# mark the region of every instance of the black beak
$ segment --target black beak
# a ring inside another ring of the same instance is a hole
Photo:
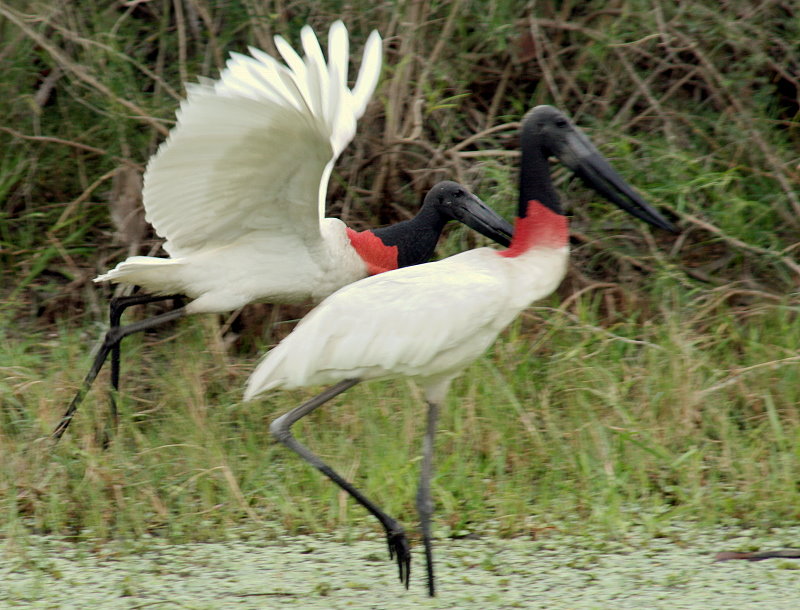
[[[557,144],[552,147],[552,152],[579,177],[589,187],[630,214],[647,222],[652,225],[673,233],[679,233],[678,229],[651,206],[623,180],[591,142],[577,127],[570,125],[571,128]]]
[[[503,246],[509,247],[514,231],[513,226],[484,203],[477,196],[465,190],[463,194],[457,197],[453,203],[451,212],[455,219],[465,224],[474,230]]]

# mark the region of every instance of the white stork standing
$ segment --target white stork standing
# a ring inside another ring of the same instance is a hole
[[[146,293],[112,301],[109,330],[82,385],[52,436],[60,438],[110,352],[112,359],[111,386],[119,388],[119,344],[124,337],[189,314],[231,311],[253,302],[289,303],[320,300],[346,284],[376,273],[429,260],[445,224],[454,219],[507,246],[514,228],[456,182],[441,182],[428,193],[417,217],[394,225],[360,233],[346,227],[341,220],[323,217],[328,180],[335,161],[354,136],[357,119],[361,117],[377,84],[381,66],[381,38],[374,30],[367,40],[358,77],[352,91],[347,84],[349,49],[346,27],[339,20],[329,28],[327,65],[313,29],[306,25],[300,33],[305,55],[302,59],[280,35],[274,41],[286,65],[251,47],[251,57],[233,53],[218,81],[207,81],[187,86],[188,96],[177,113],[177,124],[149,163],[144,178],[143,198],[147,219],[166,241],[163,246],[170,258],[132,256],[96,279],[143,287]],[[126,307],[177,296],[186,295],[191,302],[155,317],[120,327],[120,316]]]
[[[287,388],[336,383],[331,388],[272,422],[270,433],[342,487],[380,521],[387,533],[390,555],[397,558],[401,580],[408,587],[411,556],[403,528],[292,436],[291,425],[330,399],[362,380],[397,377],[413,377],[423,386],[428,409],[417,503],[426,555],[429,595],[435,595],[430,524],[433,507],[430,492],[434,437],[438,413],[452,380],[493,343],[500,332],[530,303],[552,293],[564,277],[568,262],[568,225],[551,180],[547,157],[553,154],[562,160],[590,186],[626,211],[658,227],[672,231],[676,229],[624,182],[587,138],[558,110],[549,106],[537,106],[526,115],[522,124],[519,206],[513,241],[507,251],[479,248],[435,262],[397,270],[358,281],[330,295],[301,321],[290,335],[264,357],[248,381],[244,399],[249,400],[273,388]]]

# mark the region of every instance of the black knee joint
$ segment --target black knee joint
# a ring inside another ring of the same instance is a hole
[[[284,417],[280,417],[271,423],[269,429],[272,436],[277,440],[284,443],[291,437],[290,427],[285,422]]]
[[[107,348],[110,348],[118,345],[124,336],[124,335],[121,331],[121,327],[112,327],[105,335],[104,343]]]

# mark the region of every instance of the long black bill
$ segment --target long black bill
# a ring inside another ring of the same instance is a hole
[[[455,200],[452,212],[456,219],[478,232],[503,246],[509,246],[514,232],[513,226],[484,203],[476,196],[463,188],[464,193]]]
[[[678,229],[649,204],[624,181],[586,136],[575,125],[570,125],[571,129],[565,135],[553,148],[552,152],[579,177],[589,187],[630,214],[647,222],[652,225],[673,233],[679,233]]]

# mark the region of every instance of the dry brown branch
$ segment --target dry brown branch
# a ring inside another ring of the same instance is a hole
[[[562,306],[556,308],[541,306],[535,306],[530,309],[548,312],[554,314],[558,314],[565,317],[571,321],[579,328],[586,329],[613,340],[628,344],[648,347],[660,351],[666,350],[663,346],[643,340],[633,339],[616,334],[607,329],[594,325],[588,324],[579,318],[579,316],[569,311]]]
[[[496,150],[488,149],[490,150],[470,151],[462,151],[455,153],[461,158],[471,158],[494,157],[519,158],[520,154],[519,151],[509,150]]]
[[[727,235],[720,229],[711,223],[703,220],[691,214],[683,214],[683,219],[718,236],[727,244],[740,250],[776,259],[797,274],[800,281],[800,266],[794,261],[787,257],[781,255],[780,253],[756,246],[748,244],[734,237]]]
[[[734,369],[730,371],[731,374],[725,379],[709,387],[697,392],[699,397],[704,397],[708,395],[738,382],[748,374],[754,371],[757,371],[766,367],[771,368],[779,368],[783,366],[800,363],[800,356],[795,355],[786,358],[759,363],[751,366]]]
[[[530,19],[530,25],[531,33],[533,40],[538,42],[534,46],[536,60],[549,91],[559,107],[565,107],[564,99],[560,92],[560,88],[549,64],[545,57],[545,50],[541,47],[545,46],[545,38],[540,29],[541,20],[536,19]],[[546,55],[553,56],[552,51]]]
[[[56,229],[64,224],[78,206],[89,198],[96,189],[107,180],[113,177],[118,172],[120,168],[116,168],[107,172],[98,178],[91,184],[75,199],[67,205],[54,226],[54,229]]]
[[[449,149],[453,152],[458,152],[478,141],[496,133],[506,131],[516,132],[519,128],[520,122],[517,121],[489,127],[462,140]]]
[[[789,225],[797,226],[800,218],[800,197],[786,175],[784,167],[771,147],[757,129],[753,128],[753,118],[735,93],[728,96],[728,101],[734,110],[732,118],[738,125],[756,144],[761,150],[768,164],[773,168],[774,176],[781,186],[793,209],[794,214],[788,214],[780,208],[776,210]],[[699,46],[681,31],[674,30],[675,36],[681,39],[697,58],[706,71],[721,90],[726,90],[725,79]]]
[[[0,13],[15,25],[40,46],[57,62],[58,66],[101,93],[132,112],[134,116],[143,120],[164,136],[168,134],[168,129],[153,117],[149,116],[145,111],[135,104],[117,96],[105,85],[92,75],[81,65],[73,61],[64,53],[26,23],[24,17],[4,3],[0,1]]]
[[[63,73],[60,69],[57,68],[52,70],[42,83],[34,96],[33,101],[40,109],[46,104],[49,99],[52,92]]]
[[[453,0],[449,14],[441,31],[437,36],[437,41],[433,49],[422,66],[424,66],[417,80],[415,99],[421,99],[429,78],[430,72],[432,68],[438,60],[444,48],[449,42],[451,37],[464,0]]]
[[[484,120],[483,125],[484,129],[483,134],[492,128],[492,124],[504,99],[511,75],[513,66],[513,62],[510,58],[505,65],[495,92]]]
[[[244,3],[250,19],[250,25],[252,33],[256,40],[256,46],[272,55],[276,55],[276,49],[273,42],[273,30],[271,26],[271,20],[269,17],[270,8],[270,3],[258,0],[245,0]],[[285,25],[284,19],[284,11],[275,11],[279,17],[281,26]]]
[[[181,98],[181,94],[173,88],[162,78],[151,70],[146,66],[129,55],[118,51],[108,45],[95,40],[90,39],[78,35],[73,31],[61,25],[57,19],[51,16],[41,21],[57,31],[66,39],[74,42],[86,47],[92,47],[101,49],[106,53],[129,63],[142,73],[152,80],[170,96],[178,102]]]
[[[111,155],[108,151],[92,146],[60,138],[49,136],[36,136],[24,134],[5,126],[0,126],[0,130],[9,134],[16,138],[24,140],[52,143],[63,145],[108,157],[139,170],[144,170],[142,165],[128,159]]]
[[[183,0],[173,0],[173,7],[175,15],[177,38],[178,36],[178,65],[181,82],[185,83],[188,82],[188,73],[186,65],[187,56],[186,39],[186,23],[183,11]]]
[[[657,116],[665,116],[666,113],[661,103],[644,80],[640,78],[621,49],[617,48],[615,50],[617,57],[628,75],[634,83],[639,92],[644,96]],[[667,139],[670,143],[676,143],[678,139],[671,125],[668,121],[664,121],[663,126],[664,132]]]
[[[209,47],[215,66],[217,70],[222,70],[224,63],[224,58],[217,37],[217,28],[212,17],[210,8],[200,1],[202,0],[189,0],[190,5],[194,11],[198,14],[205,27],[205,33],[207,34]]]
[[[111,189],[109,196],[109,208],[111,219],[115,229],[114,241],[127,247],[128,257],[138,253],[140,245],[148,230],[148,224],[145,220],[144,209],[142,203],[142,190],[143,186],[142,173],[127,167],[120,167],[113,177]]]
[[[759,1],[756,7],[724,4],[718,10],[657,2],[644,8],[611,6],[592,12],[600,4],[530,3],[513,22],[496,28],[479,19],[475,2],[415,0],[360,9],[358,2],[324,6],[311,13],[302,3],[273,0],[242,0],[239,24],[230,23],[231,12],[208,0],[168,0],[115,3],[92,18],[68,1],[39,5],[37,15],[26,15],[9,0],[0,0],[0,15],[17,17],[4,23],[9,39],[35,50],[30,66],[8,47],[0,48],[0,57],[12,57],[26,77],[9,108],[13,118],[0,128],[0,137],[68,146],[80,153],[67,156],[71,177],[51,185],[43,176],[52,147],[15,147],[26,159],[8,203],[9,210],[35,210],[40,194],[56,192],[60,201],[69,201],[66,222],[74,221],[79,206],[97,191],[97,177],[110,169],[111,162],[142,172],[141,164],[109,154],[129,144],[136,156],[154,152],[168,125],[117,99],[122,74],[106,75],[103,67],[122,66],[137,80],[124,85],[156,101],[180,97],[180,82],[191,68],[214,77],[225,60],[223,43],[239,51],[251,43],[273,54],[272,33],[294,36],[300,19],[305,17],[324,41],[329,21],[341,16],[350,30],[353,66],[358,66],[359,42],[375,27],[384,37],[384,73],[377,94],[359,123],[356,137],[337,164],[329,189],[329,214],[341,216],[354,227],[365,228],[410,217],[433,180],[447,178],[480,184],[490,174],[504,190],[516,180],[517,121],[497,124],[497,119],[540,102],[561,105],[601,146],[605,137],[624,143],[641,159],[628,161],[625,174],[634,185],[659,194],[654,203],[680,217],[700,201],[704,209],[685,219],[685,230],[674,243],[633,223],[621,230],[628,243],[609,237],[577,247],[575,260],[589,265],[582,280],[572,280],[572,289],[640,276],[636,269],[677,268],[676,282],[706,291],[737,285],[755,287],[753,301],[763,284],[780,293],[780,283],[792,285],[800,267],[795,256],[800,245],[791,235],[797,225],[797,158],[784,143],[798,140],[794,111],[800,100],[799,54],[792,42],[774,34],[782,28],[776,21],[788,5]],[[751,206],[767,204],[748,201],[772,185],[778,202],[773,204],[782,221],[773,250],[745,231],[737,233],[720,222],[726,192]],[[71,138],[53,128],[59,112],[68,113],[78,103],[98,115],[97,126]],[[699,183],[697,191],[681,184],[674,199],[668,195],[670,175]],[[108,243],[95,254],[92,263],[123,255]],[[136,116],[136,121],[121,121],[101,96]],[[738,183],[716,185],[713,173],[745,175]],[[696,9],[710,26],[706,36],[698,36],[694,24]],[[736,79],[748,65],[759,72],[759,82]],[[558,189],[563,191],[569,173],[553,164]],[[613,313],[617,294],[609,289],[606,309]],[[141,138],[136,124],[158,123]],[[72,243],[61,244],[82,265]],[[575,200],[588,200],[585,189],[578,187]],[[108,234],[109,226],[99,226],[93,236]],[[663,160],[641,160],[647,155],[663,154]],[[774,118],[768,114],[770,101],[778,108]],[[47,228],[62,211],[48,217]]]
[[[617,288],[619,284],[608,282],[594,282],[576,291],[571,294],[560,303],[559,309],[566,311],[572,304],[584,294],[590,291],[609,288]]]

